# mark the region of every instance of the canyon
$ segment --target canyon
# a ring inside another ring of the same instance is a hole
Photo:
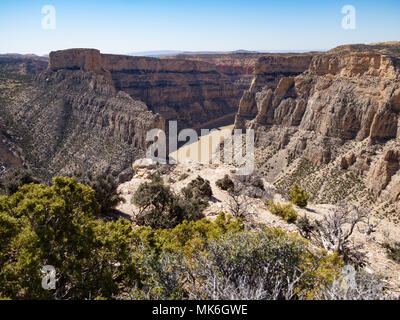
[[[400,176],[399,141],[400,127],[399,42],[365,45],[344,45],[325,52],[314,52],[298,54],[271,54],[249,53],[179,55],[157,58],[103,54],[94,49],[69,49],[50,53],[48,65],[44,68],[45,58],[10,56],[0,58],[3,74],[0,90],[2,105],[0,161],[3,167],[27,165],[41,176],[48,178],[57,173],[65,174],[90,168],[111,173],[124,182],[132,176],[131,164],[143,155],[146,148],[145,135],[149,128],[165,128],[168,120],[178,120],[178,128],[213,128],[234,123],[236,129],[256,129],[256,159],[259,172],[284,195],[294,182],[301,183],[311,194],[313,201],[332,203],[355,198],[378,211],[393,212],[397,210],[400,196]]]
[[[149,144],[145,134],[151,129],[157,128],[165,130],[169,120],[178,120],[179,128],[216,128],[255,129],[255,175],[261,176],[265,190],[274,201],[287,205],[289,191],[295,182],[307,190],[310,200],[306,208],[294,207],[300,217],[307,217],[315,221],[322,220],[342,203],[353,204],[368,210],[368,218],[379,224],[373,234],[358,227],[351,240],[363,246],[369,272],[384,275],[387,287],[398,294],[400,288],[398,263],[389,260],[382,244],[397,241],[399,236],[400,210],[400,42],[368,45],[345,45],[328,51],[299,54],[262,54],[252,53],[180,55],[156,58],[103,54],[94,49],[69,49],[50,53],[48,61],[44,58],[14,56],[0,57],[0,176],[15,166],[28,168],[46,184],[56,175],[83,175],[95,172],[109,174],[117,179],[123,200],[116,209],[131,221],[138,209],[131,202],[134,191],[154,173],[162,173],[163,180],[177,193],[198,175],[210,181],[214,196],[204,214],[212,221],[220,211],[231,212],[230,198],[227,192],[218,188],[216,182],[227,175],[233,178],[238,168],[233,164],[200,162],[186,153],[188,149],[197,147],[200,143],[181,148],[170,156],[184,161],[175,165],[158,165],[144,157]],[[265,198],[250,198],[253,222],[290,232],[300,232],[297,225],[288,223],[271,213]]]
[[[294,182],[302,184],[312,195],[314,201],[332,203],[345,200],[358,202],[377,211],[394,213],[399,211],[400,181],[399,143],[400,131],[400,74],[399,53],[400,43],[369,45],[352,45],[339,47],[325,53],[312,56],[309,61],[302,60],[307,67],[301,74],[281,77],[271,82],[264,74],[272,70],[270,61],[266,58],[260,58],[256,64],[255,75],[251,87],[244,94],[241,100],[235,122],[235,128],[252,128],[256,130],[257,146],[259,150],[258,162],[260,171],[285,194]],[[297,65],[303,64],[299,60]]]

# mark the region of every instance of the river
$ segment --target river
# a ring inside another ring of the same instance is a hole
[[[230,136],[234,126],[233,124],[225,126],[219,127],[218,130],[211,131],[209,134],[199,137],[197,141],[193,143],[184,145],[177,150],[169,154],[169,158],[170,157],[178,161],[178,162],[193,161],[206,164],[212,159],[212,156],[216,148],[216,144],[218,141],[222,142],[224,137]]]

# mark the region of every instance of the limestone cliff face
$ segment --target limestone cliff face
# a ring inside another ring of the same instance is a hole
[[[240,101],[235,124],[236,128],[244,128],[246,119],[247,120],[254,118],[258,114],[257,100],[259,100],[258,94],[263,88],[267,88],[274,90],[277,86],[280,80],[285,77],[299,75],[308,69],[312,58],[312,54],[305,54],[303,55],[293,55],[289,56],[281,55],[272,55],[264,56],[258,59],[255,66],[254,76],[249,90],[245,91]]]
[[[400,71],[399,56],[378,52],[370,47],[369,51],[359,51],[353,52],[342,49],[314,56],[297,70],[289,70],[264,58],[259,59],[255,77],[249,91],[245,92],[240,103],[235,125],[238,128],[248,127],[255,128],[259,146],[273,146],[278,150],[282,150],[291,160],[302,156],[316,166],[326,165],[336,163],[339,170],[349,171],[362,179],[370,191],[376,196],[380,196],[386,188],[397,189],[391,183],[400,172],[397,140],[400,136]],[[263,76],[267,71],[284,73],[291,71],[301,72],[300,74],[280,77],[274,82]],[[390,197],[394,200],[399,196],[395,191]],[[275,179],[280,173],[276,172],[271,178]],[[287,169],[283,168],[281,173],[291,168],[289,163]],[[300,60],[296,65],[301,65]]]
[[[258,59],[266,54],[261,53],[231,52],[232,53],[210,54],[180,54],[173,56],[167,56],[162,58],[167,59],[176,59],[202,61],[209,63],[215,66],[216,71],[227,76],[235,87],[240,92],[240,96],[249,88],[254,74],[255,65]]]
[[[112,83],[116,89],[127,93],[135,99],[144,101],[154,113],[158,113],[166,120],[178,120],[181,127],[185,126],[197,128],[211,120],[218,118],[224,119],[228,116],[233,119],[242,90],[234,85],[229,77],[217,71],[215,65],[206,62],[175,59],[162,59],[101,54],[98,50],[84,49],[73,49],[50,53],[50,60],[49,69],[53,71],[62,70],[78,70],[92,71],[102,75]]]
[[[143,157],[146,147],[145,139],[147,131],[153,128],[164,128],[164,123],[160,116],[152,113],[142,101],[135,100],[126,93],[116,90],[112,83],[102,75],[92,71],[97,70],[96,61],[86,59],[76,61],[72,70],[67,70],[62,61],[55,60],[62,66],[59,70],[54,64],[46,71],[38,75],[35,80],[24,85],[24,89],[17,94],[5,104],[8,119],[9,141],[16,141],[24,165],[30,167],[36,174],[44,179],[48,179],[58,174],[66,174],[96,172],[110,173],[121,181],[129,179],[132,172],[131,165],[137,159]],[[87,69],[78,71],[81,65]]]
[[[398,124],[400,85],[399,68],[396,58],[373,53],[364,53],[339,56],[327,55],[313,57],[308,71],[296,77],[281,78],[277,86],[268,84],[260,91],[255,94],[255,99],[257,103],[257,115],[254,120],[254,124],[271,125],[297,126],[301,129],[316,132],[324,136],[346,140],[353,139],[362,140],[366,138],[377,139],[389,139],[397,137]]]

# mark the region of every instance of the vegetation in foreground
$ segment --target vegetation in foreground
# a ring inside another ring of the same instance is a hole
[[[150,214],[155,227],[136,225],[125,219],[107,222],[100,218],[102,210],[93,189],[80,183],[73,178],[56,177],[51,186],[33,183],[24,185],[11,195],[0,197],[0,297],[6,299],[378,299],[384,297],[383,288],[379,279],[358,271],[352,286],[348,286],[342,273],[343,261],[338,253],[330,254],[323,250],[311,250],[308,241],[296,234],[288,234],[279,229],[272,229],[259,226],[249,230],[240,218],[234,218],[221,213],[214,222],[192,215],[193,206],[180,206],[180,201],[193,201],[191,194],[209,196],[207,182],[198,178],[188,186],[193,189],[176,196],[155,177],[150,183],[142,185],[137,194],[143,196],[143,203],[149,204],[143,212]],[[56,290],[43,290],[41,268],[46,265],[54,266],[57,273]],[[185,220],[174,220],[173,227],[165,228],[166,213],[173,217],[176,212]],[[172,205],[178,205],[179,209],[170,210]]]

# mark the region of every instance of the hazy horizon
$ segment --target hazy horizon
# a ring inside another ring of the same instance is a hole
[[[328,50],[339,45],[354,43],[371,43],[397,40],[400,27],[400,2],[391,0],[378,1],[362,0],[321,2],[316,0],[296,1],[291,0],[273,1],[250,0],[246,1],[231,0],[211,1],[186,1],[178,0],[168,1],[152,0],[145,2],[120,0],[116,1],[69,1],[51,0],[47,1],[27,0],[14,1],[4,0],[0,5],[0,53],[12,53],[46,55],[51,51],[72,48],[96,48],[105,53],[125,54],[155,51],[182,51],[186,52],[219,51],[223,52],[241,50],[265,52],[282,51],[305,51]],[[343,29],[342,24],[343,15],[342,8],[347,5],[352,5],[356,10],[356,29]],[[55,9],[55,29],[43,29],[42,23],[47,14],[41,11],[48,4]]]

